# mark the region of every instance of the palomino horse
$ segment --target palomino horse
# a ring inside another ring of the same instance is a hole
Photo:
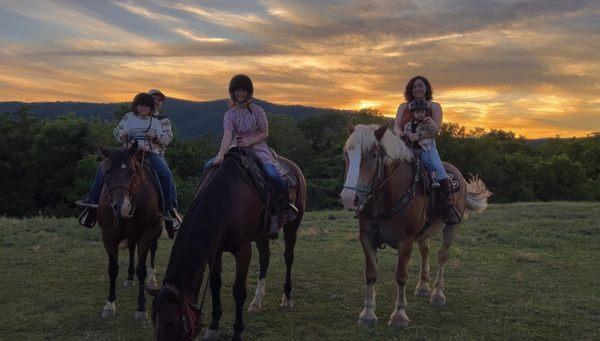
[[[430,296],[430,302],[434,305],[444,305],[446,300],[444,293],[444,266],[448,258],[449,249],[456,236],[458,225],[444,226],[439,210],[434,208],[430,213],[431,224],[427,229],[422,230],[426,223],[429,200],[419,179],[418,162],[403,141],[388,130],[389,121],[379,127],[375,125],[348,127],[349,137],[344,148],[346,167],[346,180],[341,196],[345,208],[356,211],[359,221],[359,237],[365,256],[366,295],[363,309],[359,316],[359,325],[372,326],[378,322],[375,313],[375,292],[374,285],[377,278],[376,255],[379,244],[384,243],[398,250],[396,269],[397,297],[394,311],[391,315],[388,324],[397,327],[406,327],[410,321],[406,313],[407,303],[405,291],[408,275],[407,267],[414,242],[418,242],[422,259],[421,264],[420,277],[415,294],[419,296]],[[460,183],[460,190],[454,194],[455,205],[461,216],[470,211],[481,212],[487,207],[487,199],[491,194],[486,188],[483,182],[476,177],[467,182],[455,167],[446,163],[446,169],[457,176]],[[443,241],[438,256],[438,267],[433,292],[429,291],[429,266],[428,262],[429,246],[429,238],[443,230]]]
[[[186,214],[173,247],[161,289],[150,293],[155,294],[152,317],[156,340],[192,340],[200,331],[202,303],[200,308],[196,308],[205,267],[210,266],[209,280],[212,297],[212,319],[203,338],[209,340],[217,340],[220,334],[219,323],[222,313],[220,293],[221,281],[222,252],[227,251],[235,256],[236,273],[233,289],[233,295],[235,299],[235,321],[233,327],[233,340],[241,340],[241,335],[244,329],[243,314],[243,307],[247,294],[246,280],[251,256],[251,241],[256,241],[259,252],[261,268],[259,286],[251,310],[259,310],[264,293],[264,278],[269,256],[267,232],[263,225],[262,204],[256,191],[249,181],[247,173],[235,152],[230,151],[220,166],[212,169],[204,178],[195,197]],[[279,157],[279,161],[285,163],[298,183],[293,189],[295,204],[299,210],[297,217],[283,226],[285,243],[284,256],[287,270],[281,307],[291,307],[291,269],[297,232],[305,209],[306,183],[300,170],[292,161]]]
[[[159,198],[153,183],[146,175],[135,155],[138,149],[138,144],[136,140],[129,149],[119,149],[111,151],[99,146],[100,152],[103,158],[105,173],[105,183],[98,207],[98,222],[101,229],[104,247],[108,256],[109,292],[108,299],[102,313],[103,318],[115,317],[116,311],[115,303],[116,297],[116,280],[118,272],[118,252],[121,241],[126,240],[130,251],[130,274],[127,281],[133,280],[132,272],[133,250],[137,245],[138,253],[138,262],[136,268],[139,285],[138,306],[134,315],[135,320],[147,320],[144,284],[147,276],[146,261],[148,251],[154,248],[162,230],[162,226],[159,214]]]

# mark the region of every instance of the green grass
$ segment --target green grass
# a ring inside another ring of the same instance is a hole
[[[245,314],[246,327],[245,338],[252,340],[348,340],[459,339],[600,339],[600,205],[596,203],[561,203],[492,204],[484,214],[472,216],[461,225],[458,238],[452,249],[446,272],[447,307],[439,308],[431,307],[425,299],[414,297],[412,292],[417,281],[419,256],[416,247],[411,258],[408,300],[408,314],[413,323],[403,331],[389,328],[386,323],[395,301],[394,263],[396,250],[388,248],[379,253],[379,275],[377,285],[377,312],[380,325],[370,330],[356,324],[363,300],[363,254],[357,239],[357,223],[349,213],[336,211],[312,212],[305,217],[297,245],[293,276],[295,308],[291,311],[283,311],[278,307],[282,292],[284,269],[282,240],[274,241],[263,311],[255,315]],[[121,252],[118,282],[117,316],[108,322],[99,318],[108,290],[106,267],[107,261],[96,229],[89,230],[79,227],[74,219],[32,218],[20,220],[0,217],[0,340],[148,340],[152,334],[151,324],[133,321],[137,289],[127,291],[121,287],[126,275],[126,252]],[[228,339],[232,333],[233,303],[231,288],[233,273],[233,257],[227,254],[224,259],[222,339]],[[161,281],[172,243],[163,237],[160,242],[157,267]],[[257,280],[257,253],[255,248],[249,279],[249,305]],[[439,247],[439,237],[432,241],[433,261]],[[432,275],[437,264],[432,263]]]

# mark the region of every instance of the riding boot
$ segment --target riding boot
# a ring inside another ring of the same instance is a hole
[[[456,225],[461,221],[461,217],[458,211],[454,205],[452,185],[449,179],[446,178],[440,181],[439,181],[441,186],[440,189],[440,194],[442,201],[443,199],[442,206],[443,211],[442,218],[446,225]]]
[[[180,218],[177,212],[174,208],[173,208],[160,213],[160,215],[163,219],[165,223],[165,228],[167,232],[167,234],[170,239],[173,239],[176,233],[179,229],[180,223]]]
[[[289,201],[288,196],[286,191],[277,195],[273,203],[273,212],[271,216],[271,221],[269,233],[269,239],[278,239],[278,231],[281,225],[282,225],[286,222],[287,216],[286,212],[288,205]]]

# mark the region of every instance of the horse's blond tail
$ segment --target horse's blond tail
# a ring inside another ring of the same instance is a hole
[[[468,211],[479,213],[483,212],[487,207],[488,203],[486,199],[492,195],[492,194],[486,187],[483,181],[476,175],[470,175],[470,179],[467,182],[467,194],[465,204]]]

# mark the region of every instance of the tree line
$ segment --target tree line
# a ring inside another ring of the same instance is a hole
[[[54,119],[40,119],[29,114],[25,107],[15,113],[0,115],[0,130],[3,142],[0,146],[0,215],[23,216],[40,214],[66,216],[76,214],[73,202],[86,194],[99,160],[95,147],[99,143],[108,147],[116,147],[111,132],[126,108],[115,111],[112,122],[96,118],[83,118],[70,113]],[[522,201],[583,200],[600,201],[600,132],[582,138],[529,140],[504,130],[467,129],[455,123],[445,123],[437,140],[442,159],[457,166],[465,174],[479,174],[494,194],[489,201],[499,203]],[[343,182],[344,163],[342,149],[347,136],[345,126],[350,119],[353,124],[378,124],[388,119],[373,109],[365,109],[350,115],[334,112],[311,116],[298,121],[286,115],[269,115],[270,135],[268,144],[280,154],[299,164],[307,179],[309,210],[341,208],[338,198]],[[175,139],[167,150],[166,158],[174,173],[178,187],[180,203],[183,209],[192,200],[204,162],[216,154],[221,136],[205,135],[194,139]]]

